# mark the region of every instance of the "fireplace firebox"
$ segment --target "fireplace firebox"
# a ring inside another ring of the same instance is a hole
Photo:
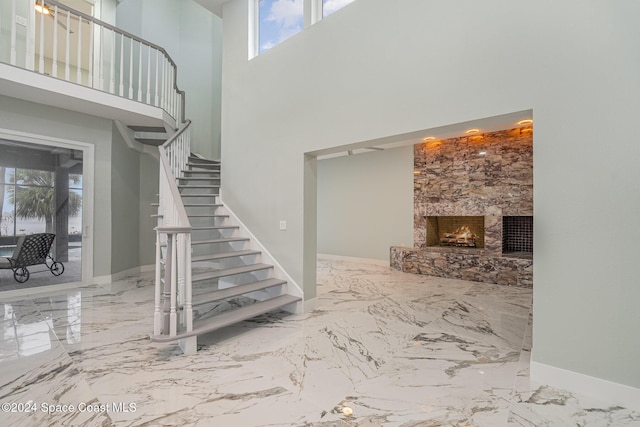
[[[484,239],[485,231],[484,216],[427,216],[426,227],[426,247],[443,246],[473,248],[484,248]]]

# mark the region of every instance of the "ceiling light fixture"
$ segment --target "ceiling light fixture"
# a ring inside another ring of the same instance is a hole
[[[472,134],[479,133],[480,131],[480,129],[474,128],[472,129],[470,129],[465,132],[467,134]]]
[[[47,5],[36,3],[35,6],[35,10],[40,13],[45,15],[49,15],[50,14],[50,10]]]
[[[516,123],[519,125],[529,125],[533,123],[533,119],[523,119]]]

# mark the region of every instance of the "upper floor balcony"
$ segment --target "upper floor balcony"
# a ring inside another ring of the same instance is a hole
[[[177,88],[177,66],[163,48],[77,10],[53,0],[3,0],[0,6],[0,94],[12,97],[120,121],[127,126],[163,126],[175,129],[184,121],[184,93]]]

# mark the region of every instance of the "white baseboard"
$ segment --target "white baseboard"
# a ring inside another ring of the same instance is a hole
[[[390,263],[388,259],[386,260],[375,259],[354,257],[345,256],[329,254],[322,254],[318,253],[317,255],[319,260],[326,260],[341,261],[359,263],[370,264],[389,267]]]
[[[155,264],[151,264],[132,268],[116,273],[109,275],[99,276],[95,276],[92,281],[92,283],[100,285],[108,284],[109,283],[142,273],[151,272],[155,270]]]
[[[634,411],[640,411],[640,389],[625,385],[571,371],[532,361],[530,364],[530,377],[532,382],[548,385],[581,395],[593,398],[608,403],[621,406]]]
[[[304,313],[309,313],[316,309],[318,306],[318,298],[316,297],[317,298],[312,298],[304,301]]]
[[[69,282],[69,283],[50,285],[9,290],[0,292],[0,301],[13,301],[24,298],[32,298],[36,296],[44,296],[48,294],[52,294],[59,293],[63,291],[75,290],[88,285],[82,282]]]

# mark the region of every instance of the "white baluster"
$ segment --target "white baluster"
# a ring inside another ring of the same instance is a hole
[[[66,34],[66,39],[65,62],[65,80],[68,81],[70,80],[70,59],[69,61],[70,53],[70,15],[69,11],[66,11],[66,17],[67,15],[65,32]]]
[[[82,21],[82,17],[78,15],[78,26],[77,49],[77,68],[76,81],[78,84],[82,84]]]
[[[110,47],[111,51],[110,60],[110,82],[109,91],[111,94],[115,94],[115,54],[116,38],[116,34],[114,30],[110,30],[112,35],[111,45]]]
[[[95,30],[93,21],[89,21],[89,32],[90,36],[89,51],[89,72],[88,70],[89,87],[94,87],[94,78],[93,74],[94,62],[94,34]]]
[[[143,47],[142,43],[138,43],[139,48],[139,52],[138,75],[138,90],[137,99],[140,103],[142,100],[142,55]]]
[[[151,57],[152,49],[150,45],[148,47],[147,69],[147,84],[146,103],[150,105],[151,85]]]
[[[133,39],[130,39],[130,56],[129,61],[130,59],[129,74],[129,92],[128,97],[129,99],[133,99]]]
[[[121,33],[120,36],[120,65],[119,88],[119,96],[123,97],[124,95],[124,37]]]
[[[36,12],[28,13],[27,23],[28,21],[27,28],[29,29],[27,39],[26,45],[26,49],[25,68],[31,71],[34,71],[35,61],[35,28],[36,30],[35,18]]]
[[[58,76],[57,54],[58,50],[58,30],[57,32],[58,24],[58,7],[54,5],[54,14],[53,37],[53,46],[52,63],[52,67],[51,76],[56,77]]]
[[[165,98],[166,90],[166,64],[163,56],[162,66],[161,95],[160,93],[161,101],[160,106],[161,108],[165,108],[166,96]]]
[[[45,73],[44,62],[44,13],[40,13],[40,29],[39,52],[39,73],[43,74]],[[41,0],[40,4],[44,12],[44,0]]]
[[[155,106],[159,106],[159,96],[158,92],[159,74],[159,59],[160,51],[156,49],[156,56],[155,77],[155,99],[154,104]]]
[[[11,24],[10,59],[10,64],[16,66],[16,55],[17,57],[16,45],[17,25],[15,17],[16,17],[16,0],[12,0],[11,13]]]
[[[99,31],[99,43],[98,74],[98,83],[100,91],[105,89],[104,84],[104,28],[100,24]]]

